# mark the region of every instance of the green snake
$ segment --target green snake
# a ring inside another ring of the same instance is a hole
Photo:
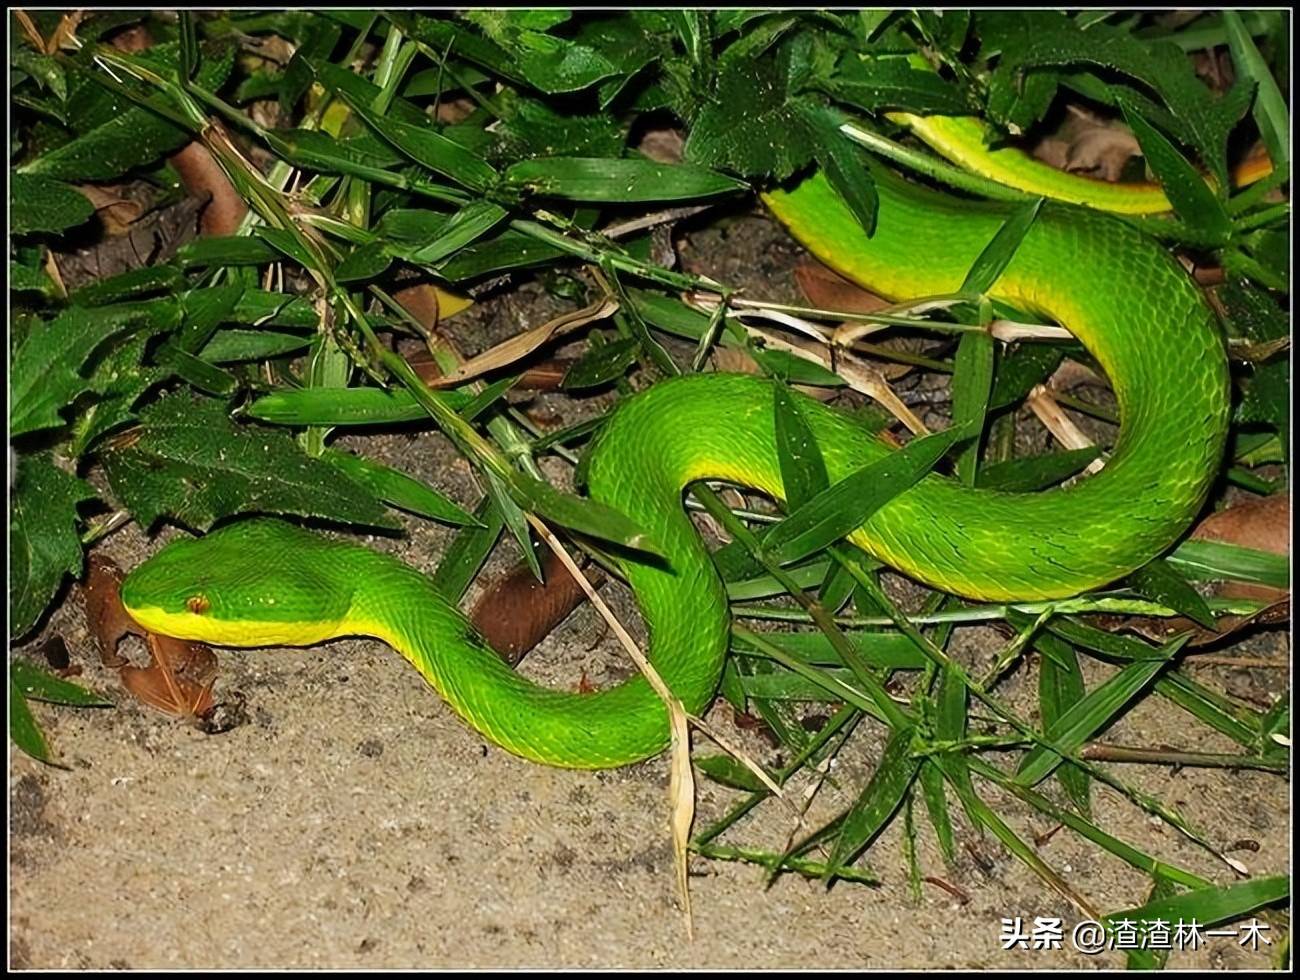
[[[881,561],[930,586],[980,600],[1027,600],[1066,597],[1113,582],[1167,549],[1200,510],[1219,465],[1228,423],[1228,368],[1218,323],[1199,290],[1165,249],[1122,222],[1093,210],[1047,203],[988,295],[1066,326],[1106,370],[1120,406],[1122,428],[1102,471],[1064,487],[1026,495],[975,489],[932,474],[879,509],[848,539]],[[312,645],[352,634],[377,637],[404,655],[468,723],[497,745],[539,763],[576,768],[616,767],[658,754],[669,744],[667,709],[643,676],[597,692],[579,693],[543,688],[512,671],[422,573],[395,559],[273,519],[235,522],[201,538],[177,541],[134,570],[122,587],[128,612],[147,630],[227,646]],[[723,585],[683,505],[683,488],[703,478],[729,481],[784,499],[775,438],[773,382],[749,376],[701,373],[664,381],[624,401],[603,427],[586,461],[589,497],[623,512],[653,536],[666,562],[621,561],[651,636],[648,658],[688,713],[699,714],[713,698],[729,646],[729,613]],[[953,293],[1007,217],[1006,205],[955,199],[878,171],[878,225],[870,238],[820,174],[764,197],[772,213],[823,262],[876,293],[895,298]],[[811,399],[794,395],[834,483],[892,450],[850,419]]]

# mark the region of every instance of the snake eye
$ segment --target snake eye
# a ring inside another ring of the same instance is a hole
[[[193,613],[197,615],[202,615],[207,612],[210,607],[210,602],[203,594],[197,594],[190,597],[186,600],[186,607]]]

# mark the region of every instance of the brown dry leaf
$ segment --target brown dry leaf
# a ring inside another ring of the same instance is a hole
[[[144,214],[122,234],[115,236],[104,235],[88,247],[69,252],[51,249],[51,256],[58,262],[61,280],[67,289],[76,289],[83,285],[142,267],[167,262],[183,244],[195,237],[198,230],[198,216],[205,202],[187,196],[172,205]]]
[[[217,657],[204,645],[144,632],[128,615],[120,599],[120,587],[124,574],[114,561],[101,555],[90,555],[87,581],[82,590],[88,631],[95,637],[103,665],[119,668],[124,687],[140,701],[168,714],[202,720],[214,709],[211,690],[216,678]],[[118,643],[127,633],[145,637],[151,654],[151,666],[137,667],[116,653]]]
[[[431,382],[431,386],[442,387],[458,385],[492,371],[514,364],[548,342],[588,324],[609,317],[619,308],[618,302],[609,298],[604,298],[581,309],[565,313],[511,338],[481,354],[466,361],[453,372]]]
[[[1229,507],[1205,519],[1191,534],[1191,538],[1225,542],[1275,554],[1290,555],[1290,494],[1276,494],[1272,496],[1252,499]],[[1226,598],[1239,598],[1270,602],[1289,597],[1289,591],[1268,586],[1241,582],[1227,582],[1218,587],[1217,594]]]
[[[124,576],[118,565],[110,559],[94,553],[89,558],[87,579],[81,590],[88,632],[95,638],[103,665],[117,668],[130,662],[116,653],[119,641],[128,634],[144,636],[144,631],[128,616],[120,598],[120,586]]]
[[[225,172],[205,146],[196,140],[171,156],[170,161],[177,171],[188,192],[195,197],[207,198],[208,202],[201,213],[200,226],[201,234],[211,236],[226,236],[235,234],[248,211],[248,207],[242,196],[236,191]]]
[[[516,385],[519,389],[539,391],[552,391],[559,390],[566,375],[576,361],[576,358],[564,357],[556,357],[542,360],[522,373]]]
[[[144,212],[144,206],[142,202],[121,196],[120,188],[107,186],[82,185],[77,188],[90,202],[97,212],[106,235],[116,237],[127,233]]]
[[[810,259],[802,262],[794,269],[795,280],[809,304],[816,308],[847,313],[875,313],[892,305],[888,300],[853,283],[819,262]],[[872,363],[886,381],[896,380],[914,371],[913,365],[872,357]],[[887,338],[882,346],[895,347],[906,352],[923,353],[929,344],[924,338],[913,336]],[[837,329],[837,338],[848,325],[862,326],[851,321]]]
[[[217,672],[217,658],[206,645],[149,633],[147,638],[152,660],[149,667],[122,666],[120,674],[124,687],[141,702],[165,713],[198,721],[208,716],[215,707],[212,692]]]
[[[1223,615],[1216,618],[1216,629],[1209,629],[1185,617],[1162,618],[1158,617],[1099,617],[1099,627],[1111,630],[1125,630],[1135,633],[1155,642],[1162,643],[1179,634],[1191,633],[1186,647],[1198,647],[1217,643],[1225,638],[1250,626],[1274,625],[1289,622],[1289,597],[1264,607],[1249,615]]]
[[[1192,633],[1187,645],[1193,647],[1216,643],[1231,634],[1253,625],[1274,625],[1290,621],[1290,590],[1252,583],[1223,582],[1214,584],[1211,594],[1223,598],[1252,600],[1267,604],[1250,615],[1226,615],[1216,618],[1216,628],[1211,630],[1183,617],[1103,617],[1105,628],[1127,630],[1162,643],[1175,634]],[[1286,493],[1252,499],[1229,507],[1206,518],[1190,535],[1195,539],[1220,541],[1275,554],[1290,554],[1290,500]]]
[[[152,37],[147,27],[143,24],[138,24],[114,34],[110,42],[116,49],[129,53],[138,53],[151,47],[153,43]]]
[[[565,376],[575,362],[574,358],[556,357],[542,360],[525,370],[519,377],[514,386],[515,390],[550,391],[559,390]],[[435,358],[428,350],[420,349],[407,356],[407,361],[422,380],[431,385],[442,378],[443,374]]]
[[[476,110],[477,104],[473,99],[467,96],[438,101],[435,116],[437,121],[444,124],[451,125],[462,122]]]
[[[1109,124],[1102,124],[1083,129],[1071,142],[1068,150],[1065,169],[1071,172],[1091,173],[1103,180],[1113,182],[1118,181],[1131,157],[1142,155],[1139,145],[1131,131],[1126,128],[1121,129]]]
[[[465,296],[450,292],[430,283],[423,283],[398,289],[393,295],[393,299],[400,305],[427,330],[433,330],[442,321],[472,306],[473,300]]]
[[[75,50],[82,46],[76,38],[76,30],[86,15],[86,11],[78,10],[63,15],[46,45],[46,54],[53,54],[62,49]]]
[[[636,148],[650,159],[660,163],[673,164],[682,163],[685,141],[683,135],[679,130],[670,128],[660,128],[647,131]]]
[[[851,282],[819,262],[809,259],[801,262],[794,268],[793,273],[797,284],[811,306],[821,309],[849,313],[873,313],[889,306],[889,301]]]
[[[545,582],[538,582],[527,564],[521,562],[492,583],[479,597],[470,616],[472,622],[487,641],[508,663],[516,664],[585,600],[585,592],[554,552],[548,551],[541,561]],[[587,574],[595,586],[604,579],[597,568]]]
[[[18,9],[14,11],[14,16],[31,44],[40,52],[44,53],[46,43],[35,24],[24,10]]]
[[[80,665],[72,664],[66,642],[61,634],[53,634],[38,647],[40,653],[54,674],[61,677],[79,676],[82,672]]]
[[[762,374],[761,369],[744,349],[715,344],[710,353],[710,360],[716,371],[726,373]],[[837,395],[836,389],[809,385],[792,385],[795,389],[808,396],[821,401],[829,401]],[[789,345],[811,354],[817,351],[817,345],[809,341],[799,339],[789,341]]]
[[[1255,498],[1233,505],[1206,518],[1191,534],[1192,538],[1225,542],[1275,554],[1290,554],[1290,494],[1276,494],[1271,496]]]
[[[1055,136],[1048,136],[1039,141],[1032,149],[1031,156],[1061,171],[1066,169],[1069,155],[1070,145],[1069,141]]]
[[[1057,169],[1072,172],[1081,172],[1100,179],[1113,182],[1118,180],[1131,157],[1142,155],[1136,139],[1122,122],[1102,117],[1074,105],[1068,107],[1070,114],[1057,131],[1038,140],[1029,151],[1033,157]]]

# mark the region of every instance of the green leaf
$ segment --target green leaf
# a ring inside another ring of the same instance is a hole
[[[1182,636],[1161,647],[1158,659],[1134,662],[1123,668],[1081,700],[1072,705],[1046,732],[1051,741],[1067,750],[1077,750],[1091,737],[1111,723],[1131,700],[1158,674],[1185,643],[1188,637]],[[1045,745],[1036,745],[1023,759],[1017,770],[1016,781],[1021,786],[1032,786],[1050,774],[1062,761],[1062,757]]]
[[[840,133],[836,127],[823,133],[816,155],[818,163],[836,194],[851,211],[868,236],[874,234],[878,204],[878,197],[872,176],[863,163],[860,149]]]
[[[536,156],[547,157],[620,157],[627,139],[617,117],[612,114],[583,114],[566,111],[567,107],[555,106],[506,91],[500,94],[501,120],[491,135],[495,137],[495,156],[503,159],[518,160]]]
[[[60,426],[65,422],[58,412],[92,386],[80,370],[92,352],[111,336],[149,326],[160,318],[170,319],[172,326],[179,322],[179,306],[173,302],[167,305],[132,304],[118,309],[70,307],[51,323],[34,328],[15,352],[11,367],[10,392],[10,437],[42,429]]]
[[[152,341],[151,333],[145,332],[118,344],[99,360],[89,378],[91,390],[100,397],[82,412],[76,422],[70,452],[80,458],[99,438],[134,417],[134,406],[147,390],[170,375],[170,369],[145,363],[146,352]]]
[[[10,542],[9,609],[11,638],[21,637],[33,627],[68,574],[78,575],[82,569],[83,551],[78,529],[77,505],[96,496],[89,485],[55,466],[50,452],[19,455],[12,492],[9,528]]]
[[[157,292],[179,292],[186,288],[185,277],[173,266],[146,266],[90,283],[71,292],[69,298],[73,303],[83,306],[99,306]]]
[[[114,493],[143,527],[151,527],[164,515],[197,530],[207,530],[217,520],[237,513],[258,512],[296,515],[377,527],[399,527],[369,492],[328,463],[305,455],[291,435],[252,425],[237,426],[229,419],[223,401],[177,394],[161,399],[142,412],[139,433],[129,444],[102,453],[105,470]]]
[[[462,526],[476,523],[474,519],[445,495],[427,484],[396,469],[355,454],[332,448],[325,448],[321,458],[339,469],[358,484],[367,488],[380,500],[407,511],[441,522]]]
[[[1084,699],[1087,693],[1076,653],[1073,647],[1050,634],[1041,634],[1035,638],[1034,644],[1044,655],[1040,661],[1038,690],[1041,722],[1046,731],[1057,725],[1070,708]],[[1068,762],[1058,770],[1057,776],[1066,792],[1082,813],[1087,814],[1090,809],[1090,777],[1087,772]]]
[[[1285,454],[1289,449],[1290,417],[1290,401],[1289,357],[1283,353],[1263,363],[1254,365],[1239,408],[1239,419],[1244,422],[1265,424],[1277,431]],[[1264,343],[1288,336],[1290,330],[1289,319],[1272,295],[1239,279],[1231,279],[1220,290],[1230,329],[1256,343]]]
[[[425,419],[429,415],[411,393],[404,390],[388,391],[370,387],[339,389],[293,389],[274,392],[256,400],[244,410],[250,417],[281,425],[328,425],[335,426],[384,424]],[[462,392],[444,391],[440,393],[452,409],[460,410],[468,403],[471,396]]]
[[[1036,343],[1023,343],[999,356],[993,387],[989,399],[989,411],[997,411],[1023,400],[1036,385],[1044,382],[1059,366],[1065,354],[1065,350],[1059,346]]]
[[[452,215],[436,236],[417,249],[404,253],[404,257],[412,263],[432,265],[461,250],[484,235],[502,221],[507,215],[505,209],[489,201],[477,200],[471,202]]]
[[[1102,449],[1099,445],[1075,450],[1068,450],[1010,460],[981,467],[976,476],[975,483],[977,487],[1008,492],[1033,492],[1055,485],[1078,473],[1088,464],[1101,456]]]
[[[825,84],[825,89],[834,99],[871,113],[887,110],[898,110],[925,115],[969,115],[974,108],[958,87],[944,80],[935,72],[913,68],[905,58],[889,57],[864,58],[851,50],[841,61],[836,75]]]
[[[507,392],[519,382],[519,376],[507,376],[498,379],[482,387],[477,393],[473,394],[463,408],[459,409],[457,413],[464,421],[469,422],[473,420],[503,399]]]
[[[303,335],[270,330],[252,330],[224,329],[216,332],[200,351],[199,356],[211,363],[272,360],[302,350],[311,344],[311,338]]]
[[[1121,98],[1118,102],[1126,120],[1142,148],[1143,154],[1166,194],[1175,212],[1191,225],[1221,242],[1226,242],[1232,232],[1232,222],[1219,198],[1196,170],[1161,133],[1141,116],[1129,100]]]
[[[1262,551],[1224,542],[1196,539],[1183,541],[1177,549],[1165,558],[1168,562],[1190,578],[1201,581],[1224,579],[1258,583],[1281,588],[1289,588],[1290,580],[1288,556]]]
[[[18,168],[20,173],[70,180],[105,180],[120,176],[133,169],[153,162],[191,140],[194,134],[147,108],[133,105],[119,96],[118,101],[127,102],[100,124]],[[205,58],[198,73],[197,84],[208,92],[217,90],[229,74],[234,61],[234,49],[231,45],[219,56]],[[152,57],[165,61],[168,56],[175,57],[176,44],[157,45],[151,52]]]
[[[787,60],[767,55],[755,62],[731,66],[720,73],[716,93],[696,118],[683,152],[688,160],[711,167],[729,169],[748,177],[772,177],[783,182],[813,158],[819,140],[810,113],[818,107],[806,97],[792,97],[788,91]]]
[[[872,667],[881,670],[918,670],[924,668],[928,662],[924,652],[910,637],[900,633],[847,633],[848,642],[853,646],[864,661]],[[794,658],[812,665],[829,667],[846,666],[842,657],[825,635],[819,631],[780,633],[779,646]],[[741,634],[733,636],[733,647],[738,650],[755,651],[754,647]]]
[[[568,391],[602,385],[622,376],[630,365],[636,361],[640,346],[635,338],[620,338],[598,346],[594,346],[568,369],[560,386]]]
[[[183,245],[177,252],[177,258],[184,268],[215,266],[223,267],[236,266],[259,266],[278,259],[278,252],[261,239],[249,236],[225,236],[209,237],[205,236]]]
[[[771,529],[764,540],[764,547],[776,562],[783,564],[798,560],[816,552],[859,528],[875,511],[924,477],[956,442],[971,435],[967,430],[949,429],[911,441],[906,447],[854,472],[791,513],[789,517]]]
[[[360,244],[353,248],[334,269],[334,276],[337,282],[355,282],[369,280],[383,273],[391,263],[392,257],[382,243]]]
[[[509,10],[477,9],[462,15],[485,32],[492,41],[511,56],[512,71],[533,87],[550,94],[578,91],[616,73],[616,67],[596,50],[575,41],[527,28]],[[474,55],[454,46],[454,54],[474,60]],[[501,60],[494,55],[495,66],[501,66]]]
[[[44,702],[76,707],[99,707],[112,706],[113,702],[91,690],[50,673],[20,658],[10,662],[10,677],[25,698]]]
[[[892,731],[883,751],[879,765],[844,819],[837,837],[823,878],[828,880],[840,871],[883,830],[898,807],[916,775],[922,760],[911,754],[914,728],[904,727]]]
[[[504,527],[504,519],[491,494],[485,494],[474,514],[475,525],[462,529],[443,554],[432,579],[435,588],[454,603],[459,602],[468,586],[491,552]]]
[[[824,387],[843,387],[847,383],[835,373],[815,362],[807,360],[787,351],[766,348],[756,345],[747,350],[751,357],[770,376],[779,378],[791,384],[812,385]]]
[[[611,159],[597,158],[552,157],[522,161],[507,168],[506,179],[508,183],[534,195],[597,203],[635,203],[686,200],[747,191],[749,184],[702,167],[689,164],[663,164],[644,158]]]
[[[53,765],[53,758],[44,736],[11,674],[9,680],[9,732],[11,740],[26,754],[42,762]]]
[[[10,234],[22,235],[34,232],[57,232],[86,222],[94,213],[94,207],[84,195],[68,185],[49,178],[22,173],[12,173],[10,179]]]
[[[1275,170],[1289,166],[1289,136],[1291,128],[1290,114],[1284,97],[1277,82],[1254,43],[1242,20],[1242,15],[1234,10],[1225,10],[1222,15],[1234,66],[1239,77],[1248,79],[1255,84],[1254,117]]]
[[[661,546],[650,533],[621,512],[607,505],[559,491],[549,484],[524,474],[512,474],[517,503],[564,527],[628,549],[662,557]]]
[[[983,294],[988,292],[1003,272],[1031,227],[1044,200],[1040,197],[1017,206],[1006,219],[993,238],[976,259],[967,274],[961,291]]]
[[[1215,617],[1204,599],[1172,565],[1164,559],[1157,557],[1128,576],[1126,584],[1144,597],[1173,609],[1187,616],[1208,629],[1215,629]]]
[[[1126,959],[1126,969],[1131,971],[1140,970],[1147,971],[1164,970],[1172,950],[1158,947],[1153,949],[1129,949]],[[1178,894],[1177,888],[1171,880],[1157,873],[1153,877],[1153,885],[1147,901],[1172,898]]]
[[[345,90],[342,95],[356,113],[380,135],[415,162],[472,190],[481,192],[497,184],[499,175],[486,161],[431,128],[414,125],[381,115],[362,103]]]
[[[692,759],[693,765],[713,781],[729,788],[752,792],[766,792],[766,786],[749,768],[730,756],[724,755],[697,756]]]
[[[386,16],[409,36],[425,43],[440,56],[444,52],[454,52],[456,57],[476,64],[512,83],[523,84],[526,80],[517,67],[510,53],[497,44],[452,22],[428,16],[393,11]]]
[[[393,154],[376,152],[371,144],[356,140],[338,140],[319,130],[294,129],[267,133],[264,138],[275,153],[294,165],[317,172],[347,174],[382,183],[392,180],[391,168],[401,163],[402,158]]]
[[[965,486],[975,486],[977,477],[977,464],[980,447],[980,437],[984,428],[993,380],[995,349],[993,338],[986,332],[966,332],[960,339],[955,360],[952,388],[952,424],[954,428],[968,428],[978,435],[957,454],[956,473]]]
[[[15,292],[37,292],[51,298],[55,292],[54,283],[42,269],[30,267],[11,261],[9,266],[10,272],[10,291]]]
[[[829,487],[829,480],[822,455],[812,432],[787,387],[779,383],[773,386],[775,431],[777,454],[788,509],[795,510],[811,500]]]
[[[523,232],[508,229],[493,238],[477,241],[459,251],[439,267],[439,273],[451,282],[459,282],[512,269],[552,262],[570,254],[556,246],[543,242]]]
[[[1104,921],[1111,926],[1118,920],[1131,920],[1137,922],[1162,920],[1166,922],[1195,921],[1206,927],[1241,918],[1266,906],[1285,900],[1290,894],[1290,876],[1279,875],[1238,882],[1225,886],[1213,886],[1188,892],[1169,898],[1160,898],[1141,906],[1105,915]]]

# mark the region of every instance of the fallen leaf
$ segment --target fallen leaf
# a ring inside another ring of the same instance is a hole
[[[649,129],[642,138],[636,148],[648,158],[660,163],[675,164],[682,162],[685,142],[683,135],[680,130],[669,128]]]
[[[200,218],[200,233],[209,236],[227,236],[235,234],[248,211],[247,203],[235,189],[228,177],[206,146],[195,140],[170,157],[171,164],[177,171],[188,192],[195,197],[208,199]]]
[[[397,290],[393,295],[394,300],[400,305],[427,330],[433,330],[442,321],[472,306],[474,301],[468,297],[448,291],[430,283],[422,283]]]
[[[1271,496],[1251,499],[1231,506],[1206,518],[1191,534],[1191,538],[1219,541],[1280,555],[1290,555],[1290,494],[1276,494]],[[1270,602],[1289,597],[1289,590],[1251,583],[1224,582],[1217,589],[1216,594],[1226,598],[1239,598]]]
[[[116,237],[127,234],[146,209],[141,201],[130,199],[121,195],[120,188],[86,184],[77,188],[81,194],[87,198],[95,209],[106,235]]]
[[[874,313],[890,305],[889,301],[851,282],[819,262],[812,260],[803,260],[794,268],[793,273],[797,284],[811,306],[826,310],[849,313]]]
[[[1287,598],[1264,607],[1249,615],[1222,615],[1216,618],[1216,629],[1209,629],[1185,617],[1098,617],[1098,627],[1113,631],[1128,631],[1162,644],[1178,634],[1190,633],[1186,647],[1198,647],[1218,643],[1226,637],[1239,632],[1250,626],[1275,625],[1288,622],[1290,618],[1290,604]]]
[[[488,586],[475,603],[470,618],[483,637],[509,663],[516,664],[585,600],[585,592],[553,552],[548,551],[541,561],[545,582],[539,582],[526,563],[521,562]],[[603,579],[603,575],[595,568],[587,575],[596,585]]]
[[[1069,145],[1066,160],[1066,169],[1071,172],[1081,172],[1093,174],[1103,180],[1111,182],[1118,181],[1130,159],[1141,154],[1140,146],[1130,130],[1107,124],[1100,124],[1082,130]]]
[[[1253,583],[1227,581],[1213,584],[1210,594],[1222,598],[1251,600],[1266,604],[1250,615],[1223,615],[1216,618],[1214,629],[1208,629],[1185,617],[1095,617],[1099,627],[1113,631],[1129,631],[1158,642],[1164,642],[1174,635],[1191,633],[1187,646],[1194,647],[1215,643],[1250,626],[1273,625],[1288,622],[1290,618],[1290,590]],[[1286,493],[1251,499],[1214,513],[1201,522],[1191,534],[1192,538],[1224,542],[1275,554],[1290,555],[1290,500]]]
[[[129,664],[121,668],[120,674],[124,687],[141,702],[170,715],[202,722],[216,707],[211,692],[217,676],[217,658],[206,645],[150,633],[147,638],[152,660],[148,667],[139,667]]]
[[[144,636],[144,631],[130,618],[120,600],[120,586],[124,576],[119,566],[109,558],[93,553],[89,558],[87,580],[82,589],[83,604],[88,632],[95,638],[102,663],[109,667],[120,667],[130,662],[116,653],[119,640],[129,634]]]
[[[485,374],[514,364],[553,339],[566,335],[586,325],[609,317],[620,308],[616,300],[604,298],[580,309],[567,312],[514,336],[482,353],[465,361],[454,371],[427,382],[436,387],[455,386]]]

